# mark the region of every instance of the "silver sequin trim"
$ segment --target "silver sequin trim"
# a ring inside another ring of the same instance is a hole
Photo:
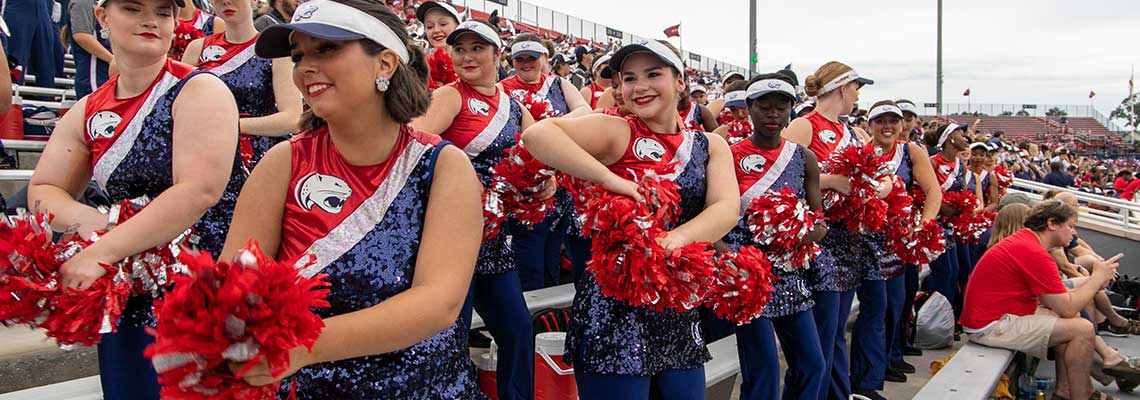
[[[133,147],[138,136],[141,132],[146,118],[153,110],[156,102],[169,90],[177,84],[180,80],[168,72],[165,72],[160,82],[152,88],[145,101],[121,134],[98,161],[94,168],[93,175],[102,190],[106,190],[107,181]]]
[[[790,162],[794,155],[797,145],[790,141],[785,141],[782,149],[776,160],[771,167],[762,178],[753,184],[742,196],[740,207],[740,213],[742,216],[751,204],[752,200],[761,195],[767,193],[770,188],[779,178]]]
[[[217,75],[224,75],[234,70],[244,64],[249,60],[255,56],[255,46],[250,44],[247,48],[235,55],[224,63],[210,70],[213,73]]]

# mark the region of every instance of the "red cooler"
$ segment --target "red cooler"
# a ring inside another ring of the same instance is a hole
[[[535,381],[534,400],[575,400],[579,397],[574,376],[574,370],[563,361],[566,332],[546,332],[537,334],[535,338]]]

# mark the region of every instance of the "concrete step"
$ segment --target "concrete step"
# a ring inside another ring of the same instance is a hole
[[[0,327],[0,363],[0,393],[4,393],[43,386],[98,375],[98,365],[96,348],[80,347],[68,351],[62,350],[40,330],[35,330],[22,326]]]

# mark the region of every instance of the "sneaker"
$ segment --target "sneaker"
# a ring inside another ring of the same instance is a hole
[[[888,400],[881,395],[877,391],[865,390],[855,390],[853,395],[861,396],[867,399],[872,400]]]
[[[892,363],[889,369],[896,370],[905,374],[912,374],[916,372],[915,366],[904,361],[898,363]]]
[[[905,374],[900,371],[892,369],[887,369],[885,375],[884,380],[890,382],[903,383],[907,382],[907,378]]]

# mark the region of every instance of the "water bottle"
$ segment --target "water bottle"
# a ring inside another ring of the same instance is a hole
[[[1035,395],[1033,400],[1046,400],[1045,393],[1044,391],[1038,390]]]
[[[1034,395],[1036,388],[1035,381],[1033,377],[1027,374],[1022,374],[1018,381],[1018,387],[1017,400],[1033,400]]]

